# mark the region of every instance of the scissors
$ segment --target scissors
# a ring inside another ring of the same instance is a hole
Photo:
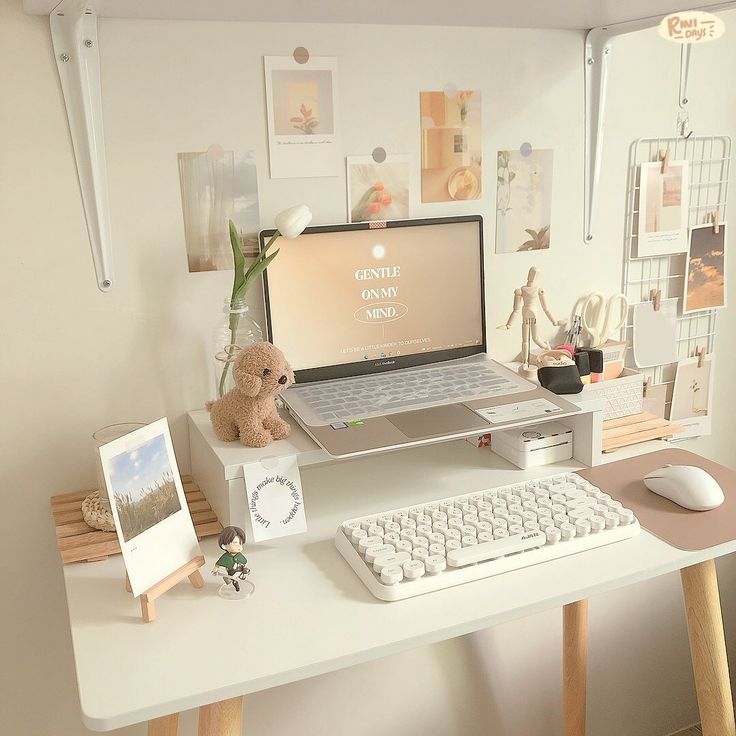
[[[620,292],[607,299],[601,292],[594,292],[588,295],[580,297],[572,308],[571,320],[579,313],[583,329],[590,335],[591,347],[600,347],[615,333],[625,326],[627,320],[629,304],[627,297]]]

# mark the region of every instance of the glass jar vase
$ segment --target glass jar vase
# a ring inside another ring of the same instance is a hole
[[[235,386],[232,377],[232,364],[241,350],[256,342],[263,341],[263,333],[261,328],[248,314],[249,308],[244,299],[233,302],[228,298],[224,300],[223,314],[224,318],[219,321],[213,333],[213,354],[215,385],[215,397],[220,398]]]
[[[95,451],[95,457],[97,477],[97,488],[99,492],[100,506],[104,511],[110,512],[110,505],[109,494],[106,483],[99,452],[101,446],[118,439],[147,425],[143,423],[130,423],[119,423],[106,426],[95,431],[92,435]]]

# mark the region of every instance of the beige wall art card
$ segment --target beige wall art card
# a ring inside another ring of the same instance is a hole
[[[550,240],[554,151],[550,149],[531,149],[527,155],[518,150],[500,150],[497,155],[496,253],[510,253],[546,249],[550,247]]]
[[[338,148],[337,127],[337,59],[333,57],[311,57],[304,63],[299,63],[292,57],[264,57],[271,178],[286,178],[339,176],[341,162]]]
[[[253,151],[243,152],[224,151],[221,146],[213,145],[206,152],[178,153],[178,160],[186,245],[189,271],[195,272],[233,269],[232,250],[229,235],[228,221],[232,219],[241,234],[246,250],[256,254],[258,246],[257,236],[260,226],[257,174]]]
[[[726,224],[720,224],[716,233],[712,224],[692,228],[690,234],[690,246],[683,313],[689,313],[702,310],[726,307],[725,272],[726,244]]]
[[[441,91],[420,93],[422,163],[421,178],[421,200],[426,203],[462,200],[477,200],[481,198],[482,190],[481,92],[461,89],[453,97]]]
[[[638,211],[636,228],[637,236],[637,257],[647,257],[687,251],[688,247],[689,173],[689,164],[687,160],[670,161],[663,174],[661,162],[642,163],[640,167],[637,207]]]
[[[400,155],[387,156],[383,162],[378,163],[370,156],[347,156],[347,186],[349,222],[407,219],[409,215],[410,165],[408,156]]]
[[[201,553],[178,470],[167,420],[163,418],[100,447],[100,459],[117,534],[133,593],[136,597]]]
[[[699,358],[690,358],[679,361],[677,365],[670,415],[670,420],[685,427],[685,432],[677,434],[677,439],[710,434],[711,428],[711,415],[714,373],[714,355],[706,355],[703,361],[703,365],[699,367]]]

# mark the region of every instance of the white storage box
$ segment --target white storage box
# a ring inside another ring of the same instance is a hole
[[[546,422],[541,424],[494,432],[492,436],[491,445],[492,451],[523,469],[540,466],[572,458],[573,454],[573,430],[558,422]]]
[[[603,420],[615,419],[621,417],[641,413],[643,405],[643,386],[644,376],[640,372],[626,368],[618,378],[585,385],[581,397],[587,399],[602,399],[604,403]]]

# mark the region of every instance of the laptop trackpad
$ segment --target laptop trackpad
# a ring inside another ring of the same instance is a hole
[[[454,434],[476,429],[485,431],[491,424],[463,404],[451,404],[436,407],[389,415],[384,417],[409,438],[413,439]]]

